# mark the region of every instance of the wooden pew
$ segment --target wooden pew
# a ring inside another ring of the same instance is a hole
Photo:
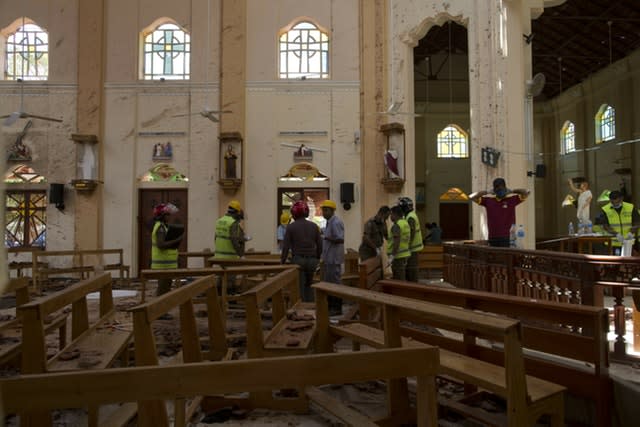
[[[609,362],[609,347],[607,335],[609,329],[608,310],[603,308],[545,301],[485,292],[423,285],[393,280],[384,280],[379,283],[383,292],[394,295],[508,316],[521,321],[523,332],[522,342],[525,349],[525,366],[528,374],[566,386],[571,394],[591,400],[596,408],[596,425],[606,426],[611,424],[612,382],[608,374]],[[500,351],[485,349],[476,349],[475,356],[492,363],[497,363],[500,357]],[[404,335],[420,340],[424,333],[407,327],[402,329]]]
[[[419,271],[425,271],[428,279],[433,271],[438,272],[440,277],[444,266],[444,251],[442,245],[428,244],[418,253],[418,265]]]
[[[116,311],[113,304],[112,287],[112,279],[110,273],[104,273],[79,282],[59,292],[22,305],[18,309],[23,321],[22,334],[23,349],[22,354],[22,374],[24,375],[83,369],[99,370],[110,367],[119,355],[124,354],[127,361],[126,349],[132,336],[131,319],[130,314]],[[71,342],[59,353],[47,361],[46,353],[45,328],[42,320],[49,314],[64,308],[71,304]],[[90,325],[87,295],[94,292],[99,292],[99,317],[96,322]],[[50,422],[50,415],[46,412],[23,418],[24,425],[43,425]],[[97,408],[89,408],[90,417],[88,425],[97,425]],[[93,364],[80,366],[80,362],[89,362],[83,358],[83,354],[94,355]],[[79,357],[68,360],[66,356],[77,351]]]
[[[421,347],[359,352],[196,363],[179,365],[119,368],[100,371],[74,372],[46,375],[36,375],[0,380],[2,406],[6,414],[39,411],[47,411],[60,408],[80,408],[87,405],[95,406],[109,403],[130,402],[146,399],[153,401],[174,399],[179,396],[226,394],[288,388],[302,388],[327,384],[341,384],[393,378],[416,377],[417,427],[437,427],[437,404],[435,390],[438,352],[436,348]],[[354,409],[346,412],[345,423],[365,427],[376,425],[367,416],[356,417]],[[144,413],[139,415],[138,425],[149,425]]]
[[[37,290],[40,284],[47,283],[51,276],[63,274],[70,274],[77,275],[80,280],[87,278],[92,273],[104,271],[118,271],[120,284],[123,285],[130,283],[130,267],[123,262],[123,249],[91,249],[88,250],[37,251],[33,253],[33,276],[34,284]]]
[[[10,275],[14,270],[16,277],[21,277],[25,276],[25,270],[29,270],[31,274],[27,276],[33,277],[35,269],[35,264],[34,253],[44,251],[44,249],[36,246],[37,247],[23,247],[7,248],[7,264]],[[39,267],[43,268],[47,267],[47,265],[43,263]]]
[[[22,322],[17,308],[29,302],[30,298],[28,287],[29,281],[28,277],[11,278],[3,293],[3,296],[14,293],[15,295],[16,306],[11,310],[2,310],[8,315],[13,317],[0,322],[0,332],[3,336],[7,333],[16,338],[21,335]],[[44,332],[45,336],[57,330],[60,350],[66,345],[66,325],[67,315],[63,313],[54,316],[50,316],[44,319]],[[22,348],[22,343],[20,338],[17,342],[9,342],[0,344],[0,366],[11,362],[20,355]]]
[[[179,318],[182,348],[181,355],[182,362],[187,363],[201,362],[205,360],[227,360],[232,357],[227,344],[222,311],[219,304],[215,276],[209,275],[198,279],[193,282],[162,295],[149,302],[132,308],[134,327],[136,366],[159,365],[152,322],[175,307],[179,307],[180,314]],[[141,398],[138,402],[138,412],[141,416],[137,426],[169,426],[169,419],[164,400],[151,401]],[[204,293],[208,316],[208,337],[209,351],[205,352],[202,348],[194,307],[194,300]],[[185,408],[185,400],[183,395],[174,402],[175,420],[174,426],[185,427],[200,404],[201,397],[195,399],[189,406]]]
[[[346,337],[377,348],[423,345],[404,337],[402,323],[407,321],[419,325],[456,333],[436,336],[427,343],[440,346],[440,373],[476,386],[504,398],[507,403],[507,424],[513,427],[533,426],[541,415],[550,415],[551,426],[559,427],[564,425],[564,410],[563,397],[564,387],[535,377],[526,375],[521,337],[522,331],[520,322],[510,318],[397,296],[321,282],[315,284],[318,334],[317,347],[319,351],[331,352],[333,341],[340,337]],[[337,325],[328,324],[328,295],[380,307],[383,313],[382,330],[360,323]],[[481,346],[476,343],[477,338],[489,339],[502,347],[502,360],[496,364],[487,362],[474,356]],[[464,405],[464,401],[447,401],[443,403],[468,416],[495,425],[502,424],[495,416],[482,410]],[[389,400],[394,402],[394,395],[406,393],[407,384],[401,381],[389,383]],[[389,414],[393,419],[400,417],[408,411],[403,399],[396,399]]]
[[[263,282],[240,295],[239,300],[245,307],[246,317],[247,349],[247,357],[251,359],[286,355],[307,354],[313,350],[313,341],[315,337],[315,321],[314,304],[301,302],[299,288],[299,272],[297,266],[288,265],[292,267],[268,278]],[[305,400],[298,399],[294,403],[292,399],[282,400],[272,399],[271,392],[251,393],[252,404],[257,407],[268,407],[276,409],[287,409],[304,408],[307,404]],[[270,310],[272,319],[271,328],[265,331],[262,316],[262,309]],[[291,402],[295,406],[288,406]]]

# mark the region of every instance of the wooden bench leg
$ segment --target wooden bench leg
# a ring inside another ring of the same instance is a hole
[[[98,422],[99,406],[95,405],[91,405],[88,409],[88,421],[87,423],[88,427],[96,427],[98,426]]]
[[[67,338],[67,333],[66,322],[60,326],[59,331],[59,350],[61,350],[66,346]]]

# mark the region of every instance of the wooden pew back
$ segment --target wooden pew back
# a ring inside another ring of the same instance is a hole
[[[389,294],[507,316],[521,321],[523,332],[522,344],[525,349],[530,350],[525,352],[525,366],[528,374],[566,386],[571,393],[592,400],[595,404],[598,416],[598,425],[608,425],[610,421],[610,407],[612,396],[612,383],[608,374],[609,366],[609,346],[607,338],[609,327],[608,310],[603,308],[545,301],[479,291],[425,285],[393,280],[384,280],[379,283],[382,291]],[[481,348],[474,350],[475,356],[495,364],[499,358],[499,351]],[[413,328],[405,327],[402,334],[419,340],[423,333]]]

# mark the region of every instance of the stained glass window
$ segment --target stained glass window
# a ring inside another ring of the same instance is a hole
[[[575,152],[576,148],[575,147],[575,126],[571,121],[566,121],[563,127],[561,132],[562,148],[562,152],[565,154]]]
[[[36,246],[44,248],[46,245],[46,214],[47,198],[46,191],[15,191],[7,190],[5,198],[6,203],[5,218],[5,247],[25,247]]]
[[[456,125],[447,125],[437,136],[437,158],[469,158],[468,150],[467,135]]]
[[[6,44],[6,79],[11,80],[23,79],[26,80],[46,80],[48,77],[48,67],[49,53],[48,34],[42,28],[35,24],[23,20],[23,24],[19,27],[16,32],[8,36]]]
[[[144,36],[144,51],[143,78],[146,80],[169,79],[180,80],[185,80],[189,79],[190,73],[190,35],[171,22],[160,25],[154,30]]]
[[[595,118],[596,124],[596,143],[600,143],[615,139],[615,109],[611,106],[606,104],[601,106]]]
[[[317,26],[310,22],[303,21],[296,24],[289,30],[280,36],[279,45],[280,58],[279,69],[279,75],[281,79],[325,79],[329,78],[329,38],[327,33],[320,30]]]

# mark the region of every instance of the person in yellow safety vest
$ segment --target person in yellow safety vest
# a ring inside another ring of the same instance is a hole
[[[151,269],[157,270],[178,268],[178,246],[184,235],[184,233],[172,240],[166,240],[167,233],[169,229],[169,218],[178,212],[178,208],[174,205],[170,203],[162,203],[154,207],[154,224],[151,236],[152,243],[151,260]],[[159,279],[156,294],[158,296],[167,292],[171,289],[172,279]]]
[[[410,242],[409,247],[411,254],[407,261],[406,272],[406,281],[418,282],[418,255],[424,247],[420,223],[416,213],[415,213],[412,199],[408,197],[400,197],[398,203],[402,210],[410,228]]]
[[[634,237],[640,225],[640,214],[631,203],[623,202],[622,192],[615,190],[609,194],[610,203],[602,207],[604,214],[604,222],[602,225],[605,231],[610,234],[616,236],[612,241],[614,255],[620,255],[623,242],[627,237],[630,232]]]
[[[228,259],[238,259],[244,255],[245,242],[249,240],[245,235],[240,222],[244,217],[239,201],[233,199],[229,204],[226,214],[221,217],[216,221],[215,234],[215,258]]]
[[[387,251],[389,263],[391,266],[393,274],[393,279],[402,280],[406,280],[406,267],[408,259],[411,254],[409,247],[410,239],[410,226],[404,216],[403,209],[397,205],[391,208],[390,218],[392,222],[388,234],[390,238],[387,243]]]

